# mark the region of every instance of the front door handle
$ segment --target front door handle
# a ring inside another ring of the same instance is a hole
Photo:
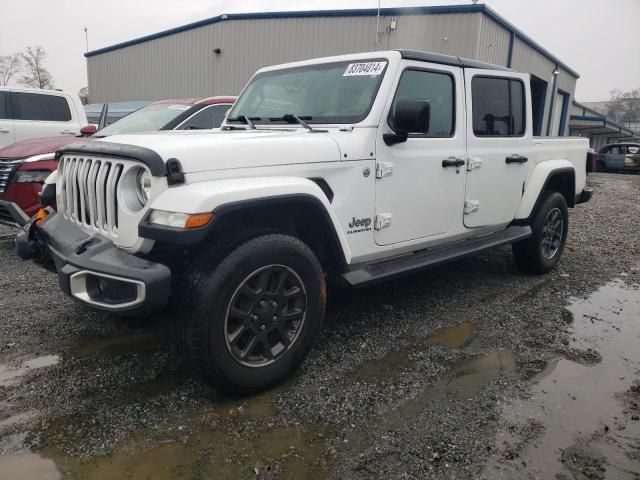
[[[524,156],[516,154],[515,154],[505,158],[505,160],[507,164],[515,163],[519,163],[522,164],[527,162],[528,158]]]
[[[76,131],[64,130],[60,132],[60,134],[65,135],[77,135]]]
[[[0,133],[10,133],[10,130],[6,129],[0,129]]]
[[[452,167],[459,168],[465,164],[465,162],[463,159],[459,159],[455,157],[449,157],[449,158],[442,160],[442,166],[443,168]]]

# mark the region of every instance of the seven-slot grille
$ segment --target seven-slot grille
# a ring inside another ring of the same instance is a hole
[[[25,159],[0,158],[0,193],[5,191],[7,187],[12,176],[23,161]]]
[[[118,233],[118,214],[117,195],[125,165],[120,161],[102,158],[88,158],[72,156],[65,156],[60,161],[58,169],[58,210],[63,213],[64,217],[75,223],[115,237]]]

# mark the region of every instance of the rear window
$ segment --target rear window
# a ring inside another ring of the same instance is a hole
[[[66,98],[62,96],[19,92],[12,92],[11,96],[13,109],[13,116],[15,120],[50,121],[66,122],[72,119],[71,112]]]
[[[479,137],[484,136],[498,137],[503,136],[523,136],[525,131],[525,114],[524,85],[518,80],[493,77],[474,77],[472,81],[472,94],[473,128],[474,134]]]

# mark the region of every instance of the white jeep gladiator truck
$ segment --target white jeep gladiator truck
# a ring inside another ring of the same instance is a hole
[[[17,237],[18,252],[25,258],[51,259],[63,291],[82,304],[96,309],[123,314],[144,314],[166,307],[172,297],[178,341],[197,369],[219,388],[245,393],[264,388],[283,378],[303,360],[318,334],[324,316],[327,279],[335,277],[356,288],[450,261],[497,245],[512,244],[516,265],[528,274],[550,272],[560,261],[568,229],[568,208],[588,200],[592,193],[584,187],[588,140],[576,138],[540,138],[532,136],[531,101],[528,75],[462,58],[405,50],[337,56],[260,69],[250,81],[218,131],[173,132],[115,136],[103,141],[68,146],[57,152],[56,211],[50,208],[36,216]]]

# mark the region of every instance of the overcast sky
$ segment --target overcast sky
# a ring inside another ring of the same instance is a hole
[[[0,0],[0,56],[23,50],[27,46],[42,45],[48,53],[47,65],[58,88],[76,92],[86,84],[85,41],[83,27],[88,27],[90,51],[96,49],[191,22],[225,13],[294,10],[314,10],[377,7],[377,0],[137,0],[110,0],[103,2],[80,0]],[[640,87],[640,0],[485,0],[487,4],[580,74],[575,97],[582,101],[606,100],[614,87],[624,90]],[[457,4],[470,2],[443,0],[382,0],[382,7]]]

